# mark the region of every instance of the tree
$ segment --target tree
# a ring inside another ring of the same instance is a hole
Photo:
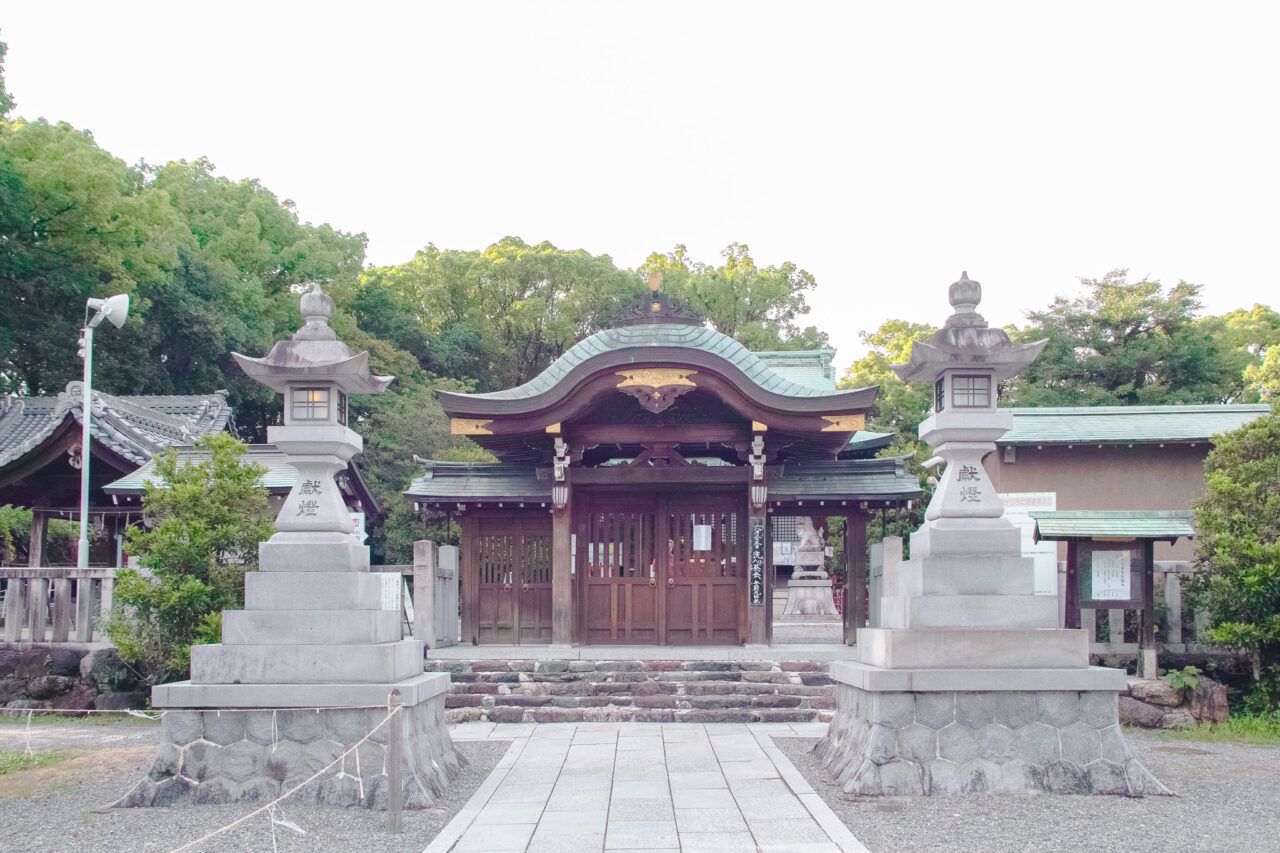
[[[890,370],[890,365],[909,361],[913,341],[927,341],[936,330],[933,326],[892,319],[885,322],[876,331],[860,333],[860,340],[871,348],[866,355],[852,364],[838,385],[844,389],[855,389],[876,385],[880,389],[871,413],[870,428],[881,431],[893,432],[905,439],[915,441],[918,426],[929,414],[932,404],[932,387],[927,383],[906,383]]]
[[[0,120],[0,303],[0,390],[33,395],[60,391],[68,381],[80,376],[81,367],[74,355],[74,342],[84,321],[85,299],[121,293],[137,294],[139,290],[169,280],[178,263],[179,247],[191,239],[164,192],[145,185],[144,176],[97,146],[90,135],[65,124]],[[128,333],[113,337],[94,352],[103,388],[112,388],[113,353],[141,325],[140,314],[130,311]]]
[[[1086,294],[1073,300],[1058,296],[1047,310],[1029,312],[1030,327],[1009,330],[1012,339],[1025,342],[1047,338],[1049,342],[1037,360],[1012,380],[1003,396],[1006,404],[1022,406],[1069,406],[1206,403],[1226,400],[1240,376],[1232,376],[1233,363],[1210,329],[1195,322],[1200,287],[1183,282],[1166,291],[1156,282],[1126,283],[1126,270],[1116,270],[1097,280],[1082,279]]]
[[[652,253],[638,271],[643,277],[660,272],[664,291],[683,300],[705,317],[712,327],[754,350],[792,350],[828,347],[828,336],[813,326],[800,327],[800,318],[810,312],[806,295],[817,286],[814,277],[790,261],[778,266],[758,268],[746,244],[732,243],[720,253],[725,262],[718,267],[690,260],[685,245],[678,245],[666,255]]]
[[[1253,710],[1280,708],[1280,407],[1270,414],[1229,433],[1214,437],[1214,447],[1205,460],[1206,491],[1196,506],[1198,568],[1189,586],[1192,601],[1209,612],[1209,632],[1214,641],[1246,652],[1251,661],[1255,686],[1248,703]]]
[[[144,525],[129,529],[128,549],[151,574],[147,575],[126,568],[117,574],[115,605],[107,621],[107,633],[125,661],[137,666],[148,684],[184,677],[189,669],[191,644],[219,641],[221,610],[243,607],[244,572],[256,570],[258,545],[273,532],[267,493],[260,481],[266,468],[242,461],[246,446],[224,433],[199,438],[195,446],[209,454],[207,461],[181,465],[173,448],[155,457],[158,485],[148,484],[143,501]]]
[[[5,85],[3,72],[4,58],[7,52],[7,46],[4,42],[0,42],[0,119],[6,118],[8,114],[16,105]]]

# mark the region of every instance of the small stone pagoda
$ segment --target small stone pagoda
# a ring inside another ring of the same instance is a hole
[[[384,604],[383,576],[369,572],[369,549],[355,541],[352,521],[333,478],[362,447],[362,437],[348,427],[347,396],[382,392],[393,377],[370,374],[367,352],[353,353],[327,325],[334,301],[316,285],[300,299],[305,323],[291,340],[279,342],[264,359],[233,354],[246,373],[284,396],[285,424],[268,428],[268,440],[286,454],[299,475],[277,518],[275,535],[260,545],[260,571],[245,574],[245,610],[223,612],[222,643],[191,648],[191,680],[154,687],[152,705],[166,710],[161,743],[151,772],[119,805],[164,805],[190,799],[196,803],[267,802],[321,770],[386,719],[391,693],[398,690],[403,741],[401,777],[405,808],[431,807],[461,762],[444,724],[443,703],[449,675],[423,672],[422,643],[402,635],[399,600]],[[306,791],[324,803],[384,808],[388,800],[388,726],[383,726],[344,764],[330,770]]]
[[[1118,722],[1118,694],[1126,688],[1125,671],[1090,666],[1085,632],[1057,628],[1057,597],[1034,594],[1034,558],[1021,556],[1019,530],[1003,517],[1003,506],[981,463],[1012,424],[1011,416],[996,409],[997,385],[1032,362],[1046,343],[1014,344],[1003,330],[991,328],[977,311],[981,286],[963,274],[948,293],[955,312],[929,341],[914,343],[909,363],[892,367],[901,379],[934,384],[934,412],[919,428],[920,438],[936,450],[932,463],[944,465],[923,526],[910,538],[910,559],[885,572],[880,626],[857,631],[857,660],[833,663],[831,675],[837,686],[837,713],[818,751],[847,794],[880,795],[1047,791],[1057,793],[1144,795],[1169,793],[1129,752]]]

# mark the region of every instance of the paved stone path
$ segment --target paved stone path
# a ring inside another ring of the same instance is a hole
[[[427,849],[426,853],[587,853],[591,851],[757,853],[865,853],[866,848],[857,841],[771,741],[772,736],[822,736],[826,723],[768,724],[669,724],[647,723],[509,724],[467,723],[453,728],[454,739],[513,739],[510,750],[467,805]]]

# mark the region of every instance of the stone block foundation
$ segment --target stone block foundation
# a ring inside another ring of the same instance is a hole
[[[843,683],[837,685],[837,710],[825,738],[816,747],[824,767],[846,793],[866,796],[1044,792],[1066,794],[1170,795],[1169,791],[1130,754],[1118,721],[1117,691],[874,692]]]
[[[168,711],[163,718],[161,740],[150,772],[114,806],[131,807],[239,803],[260,805],[270,802],[319,771],[367,735],[388,716],[385,707],[351,709],[218,711],[214,710]],[[432,808],[465,760],[456,749],[445,726],[443,696],[437,696],[399,711],[403,734],[403,804],[406,809]],[[388,800],[387,745],[392,721],[378,729],[342,762],[294,794],[288,801],[385,810]]]

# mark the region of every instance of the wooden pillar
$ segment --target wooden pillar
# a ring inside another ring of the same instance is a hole
[[[867,547],[867,530],[868,512],[848,513],[845,518],[845,588],[843,600],[843,635],[845,645],[854,645],[857,640],[857,629],[866,627],[867,588],[868,574]]]
[[[1158,673],[1154,625],[1154,540],[1145,540],[1142,544],[1142,612],[1140,621],[1141,629],[1139,640],[1139,656],[1140,668],[1139,675],[1144,678],[1156,678]]]
[[[57,642],[67,642],[70,637],[70,632],[72,609],[71,591],[72,581],[70,577],[55,578],[53,583],[54,591],[52,630],[52,641]]]
[[[438,630],[435,621],[436,606],[435,595],[436,544],[428,540],[419,540],[414,542],[413,553],[413,608],[414,614],[413,635],[425,650],[435,647]]]
[[[552,510],[552,630],[551,644],[557,646],[571,646],[574,640],[573,583],[574,578],[572,544],[572,504],[573,490],[570,485],[564,508]]]
[[[1164,576],[1164,594],[1168,617],[1168,621],[1166,643],[1182,643],[1182,600],[1180,575],[1175,571],[1167,571]]]
[[[1065,604],[1064,623],[1066,628],[1072,629],[1081,628],[1077,560],[1078,554],[1077,541],[1073,539],[1068,539],[1067,544]],[[1089,642],[1093,642],[1092,636]]]
[[[26,594],[29,583],[27,579],[12,577],[7,582],[5,605],[6,605],[6,617],[5,638],[6,642],[15,643],[20,642],[22,638],[22,628],[27,615],[26,610]]]
[[[44,642],[46,634],[46,614],[48,607],[48,578],[36,577],[29,581],[28,621],[30,632],[30,642],[35,643]]]
[[[45,553],[47,541],[48,517],[39,507],[33,509],[33,515],[29,533],[29,565],[33,567],[42,567],[45,562]]]
[[[81,577],[76,580],[76,606],[74,638],[76,642],[87,643],[92,641],[93,623],[93,593],[94,579],[85,577]]]
[[[477,616],[478,594],[478,524],[474,516],[463,513],[457,518],[460,530],[459,574],[460,594],[462,599],[461,610],[461,631],[462,643],[478,644]]]

